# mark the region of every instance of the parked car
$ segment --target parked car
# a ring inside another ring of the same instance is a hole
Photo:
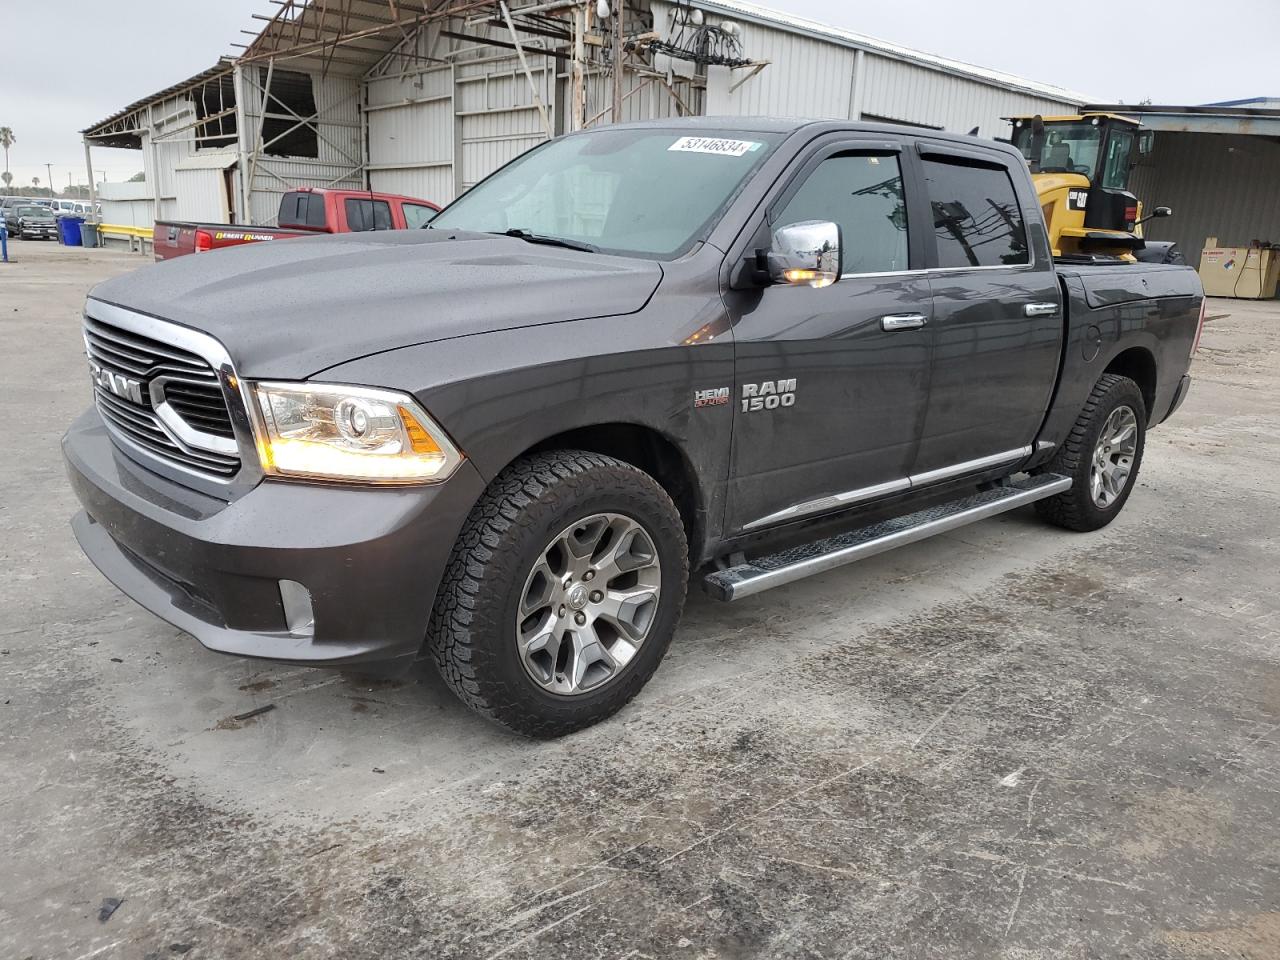
[[[23,239],[57,239],[57,222],[51,210],[38,204],[25,203],[3,207],[3,213],[9,235]]]
[[[282,195],[277,219],[278,227],[241,227],[218,224],[181,221],[157,221],[152,234],[155,260],[166,260],[192,253],[316,234],[416,228],[428,222],[441,209],[435,203],[417,198],[384,193],[303,187]]]
[[[622,125],[570,134],[529,151],[460,197],[423,230],[278,245],[124,274],[94,288],[84,310],[94,401],[62,441],[72,487],[83,508],[71,525],[85,553],[125,594],[218,652],[294,663],[391,670],[429,654],[457,695],[475,710],[529,736],[558,736],[609,716],[633,697],[659,666],[680,616],[690,569],[712,597],[730,601],[1029,503],[1054,525],[1084,532],[1110,524],[1134,491],[1147,433],[1183,403],[1204,317],[1201,282],[1186,266],[1054,261],[1026,162],[1011,146],[933,131],[855,122],[704,118]]]
[[[87,216],[91,206],[86,202],[82,201],[67,199],[55,199],[50,202],[55,215]]]

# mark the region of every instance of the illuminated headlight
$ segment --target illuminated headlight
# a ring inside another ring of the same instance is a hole
[[[308,383],[259,382],[249,385],[257,404],[255,428],[259,456],[265,473],[278,476],[373,483],[425,483],[445,480],[462,460],[460,452],[410,395],[363,387]]]

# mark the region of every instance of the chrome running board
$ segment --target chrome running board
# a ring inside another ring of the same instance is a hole
[[[933,507],[742,563],[707,575],[703,581],[703,589],[714,599],[733,601],[957,528],[1046,498],[1068,490],[1073,483],[1069,477],[1047,473],[1018,479],[1001,486]]]

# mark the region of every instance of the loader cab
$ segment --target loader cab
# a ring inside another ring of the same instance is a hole
[[[1055,257],[1113,257],[1124,260],[1134,260],[1133,251],[1143,248],[1140,225],[1141,205],[1129,188],[1131,171],[1141,156],[1150,151],[1151,133],[1142,131],[1139,121],[1114,114],[1099,113],[1057,117],[1012,117],[1012,141],[1027,159],[1049,231]]]

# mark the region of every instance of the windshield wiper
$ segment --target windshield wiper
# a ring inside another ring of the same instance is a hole
[[[511,228],[501,233],[500,235],[516,238],[529,243],[557,246],[585,252],[598,252],[598,248],[588,243],[547,235],[536,234],[524,228]]]

